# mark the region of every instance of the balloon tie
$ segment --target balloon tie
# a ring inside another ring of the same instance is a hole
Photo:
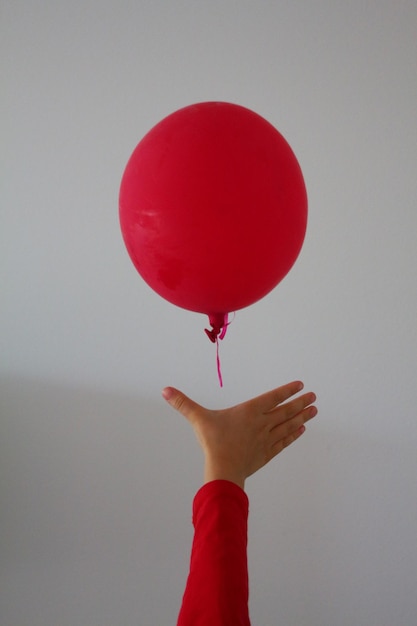
[[[223,387],[223,380],[221,370],[221,366],[219,352],[219,340],[223,340],[226,334],[227,328],[230,323],[228,320],[228,313],[224,314],[210,315],[209,317],[209,321],[212,327],[211,329],[204,329],[211,342],[216,343],[216,356],[217,370],[220,387]]]

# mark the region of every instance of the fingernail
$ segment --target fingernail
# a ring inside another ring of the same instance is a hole
[[[301,435],[305,432],[306,428],[303,424],[302,427],[301,425],[298,431],[298,434]]]

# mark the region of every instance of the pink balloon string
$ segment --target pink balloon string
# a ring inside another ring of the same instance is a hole
[[[219,383],[220,387],[223,387],[223,380],[221,370],[221,366],[219,352],[219,344],[218,337],[216,337],[216,356],[217,370]]]
[[[231,323],[228,320],[228,313],[224,314],[217,314],[209,316],[209,321],[212,327],[211,329],[205,329],[206,334],[213,343],[216,343],[216,356],[217,370],[220,387],[223,387],[223,380],[221,370],[221,366],[219,352],[219,340],[221,340],[225,337],[228,325]]]

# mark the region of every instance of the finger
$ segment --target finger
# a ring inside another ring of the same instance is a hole
[[[271,440],[271,444],[273,448],[281,446],[284,447],[283,442],[290,438],[301,429],[304,432],[303,428],[305,423],[314,417],[317,413],[317,408],[314,406],[308,406],[291,419],[285,422],[280,424],[270,431]]]
[[[306,408],[313,404],[316,400],[316,396],[313,392],[309,392],[302,395],[289,402],[280,405],[270,412],[272,417],[271,424],[271,430],[272,430],[281,424],[293,418]]]
[[[302,436],[306,429],[303,423],[302,425],[297,428],[292,432],[282,439],[276,442],[272,445],[271,450],[272,458],[280,453],[280,452],[293,443]]]
[[[288,399],[303,389],[304,384],[300,381],[294,381],[274,389],[263,394],[253,399],[252,401],[264,414],[276,408],[280,404]]]
[[[167,402],[187,419],[192,422],[197,412],[206,410],[203,407],[192,400],[182,392],[172,387],[165,387],[162,391],[162,395]]]

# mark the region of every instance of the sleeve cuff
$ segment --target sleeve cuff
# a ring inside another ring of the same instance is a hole
[[[217,479],[204,484],[197,492],[194,498],[193,507],[193,516],[195,516],[201,506],[211,498],[226,498],[234,500],[237,504],[241,506],[245,515],[248,515],[249,505],[249,500],[245,491],[237,484],[227,480]]]

